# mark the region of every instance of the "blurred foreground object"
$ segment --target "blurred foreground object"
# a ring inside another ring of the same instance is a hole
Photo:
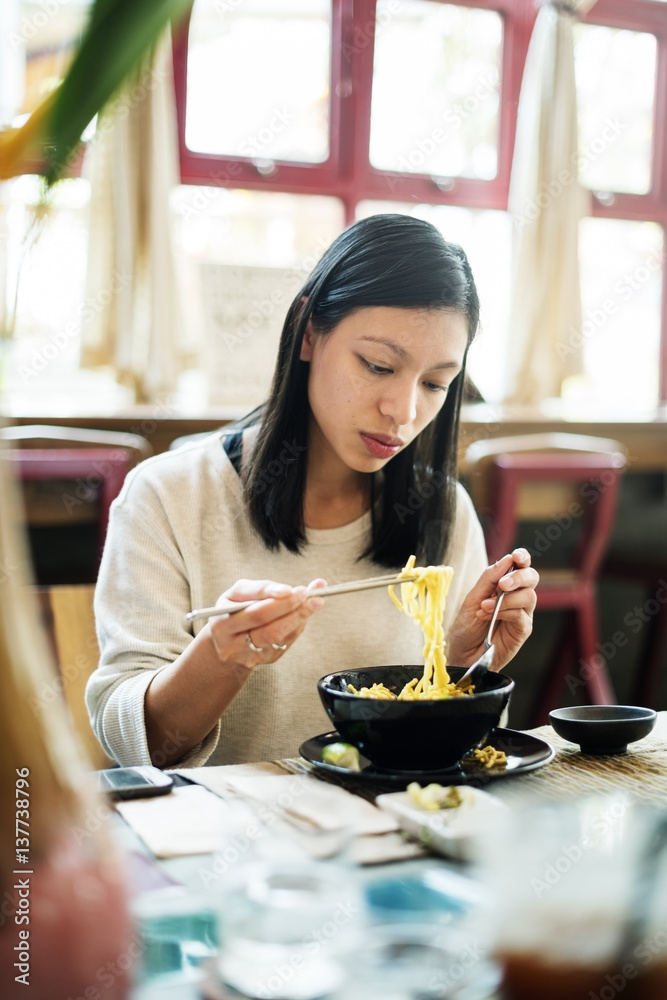
[[[14,490],[5,461],[0,463],[0,723],[3,735],[0,781],[2,804],[0,827],[0,889],[3,901],[0,923],[0,964],[3,1000],[29,996],[31,1000],[54,1000],[59,997],[93,995],[99,1000],[120,1000],[128,995],[130,969],[140,950],[132,934],[122,867],[106,830],[106,808],[95,793],[86,763],[69,724],[46,640],[38,619],[37,606],[27,586],[26,549],[18,532]],[[38,693],[49,687],[53,695],[46,703]]]
[[[667,828],[663,811],[642,808],[621,795],[584,797],[570,802],[526,800],[497,815],[493,837],[485,836],[478,844],[478,874],[491,896],[493,952],[503,966],[503,1000],[588,1000],[622,995],[635,1000],[664,1000],[667,988],[667,954],[665,946],[667,851]]]
[[[34,171],[43,175],[51,185],[61,176],[77,149],[82,135],[92,120],[141,62],[172,18],[176,18],[190,6],[191,0],[95,0],[91,7],[89,21],[73,61],[63,81],[35,110],[21,128],[0,132],[0,181]]]

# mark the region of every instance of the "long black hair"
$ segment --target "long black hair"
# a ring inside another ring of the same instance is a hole
[[[447,309],[459,311],[467,318],[469,347],[479,324],[479,298],[467,258],[460,246],[447,242],[433,224],[408,216],[384,213],[351,224],[329,247],[292,303],[284,322],[271,390],[266,403],[235,426],[240,427],[261,423],[244,482],[245,501],[250,520],[268,548],[276,549],[281,545],[296,553],[306,544],[303,512],[310,410],[308,395],[309,363],[300,360],[301,346],[308,322],[317,335],[328,335],[345,317],[362,308],[381,306],[411,309]],[[372,534],[366,553],[381,565],[391,568],[402,566],[413,552],[419,564],[441,563],[447,550],[455,511],[456,470],[459,417],[465,377],[465,355],[462,369],[451,384],[444,404],[435,419],[405,448],[384,466],[380,497],[375,475],[371,476]]]

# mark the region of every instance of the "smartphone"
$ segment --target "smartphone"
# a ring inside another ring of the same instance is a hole
[[[168,793],[175,784],[172,777],[154,766],[140,765],[141,766],[110,768],[99,771],[99,789],[112,799],[119,800],[148,797],[160,795]]]

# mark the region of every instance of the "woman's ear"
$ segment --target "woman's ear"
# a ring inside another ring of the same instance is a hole
[[[302,340],[300,352],[300,360],[307,362],[312,361],[313,351],[313,342],[314,334],[310,320],[309,320]]]

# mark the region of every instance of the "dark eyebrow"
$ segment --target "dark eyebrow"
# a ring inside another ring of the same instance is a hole
[[[400,345],[392,341],[367,335],[359,338],[360,340],[382,345],[386,347],[402,360],[410,358],[408,352]],[[429,370],[433,371],[440,370],[459,369],[459,363],[452,361],[434,365]]]
[[[406,360],[409,356],[407,351],[401,346],[393,341],[366,335],[358,339],[381,345],[386,347],[393,352],[396,356],[402,360]]]
[[[447,370],[452,369],[459,370],[459,364],[456,362],[450,361],[452,362],[445,362],[435,365],[431,370]]]

